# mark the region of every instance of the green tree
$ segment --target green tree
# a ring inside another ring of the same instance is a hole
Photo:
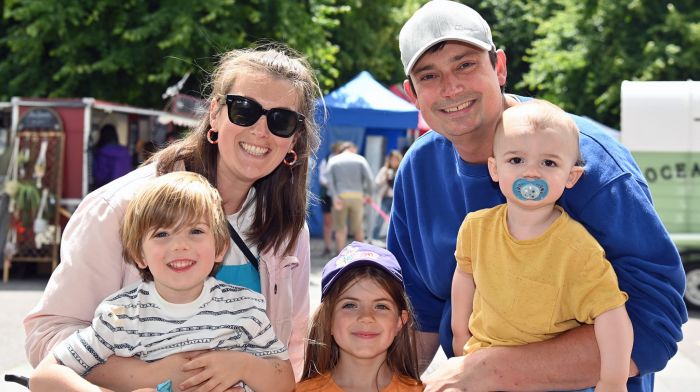
[[[347,0],[342,3],[348,10],[339,17],[340,27],[332,31],[331,41],[337,45],[340,50],[337,56],[338,77],[336,85],[341,85],[357,75],[360,71],[367,70],[371,72],[375,78],[389,84],[396,82],[403,81],[405,75],[401,66],[398,42],[399,31],[402,25],[418,7],[427,0],[385,0],[381,1],[361,0]]]
[[[675,80],[698,79],[700,75],[700,11],[695,0],[658,1],[654,0],[636,0],[625,2],[598,0],[555,0],[556,11],[537,26],[535,40],[527,51],[526,60],[531,67],[517,86],[528,88],[541,97],[558,103],[568,110],[590,116],[614,127],[619,126],[620,88],[622,80]]]
[[[528,96],[534,93],[520,82],[530,68],[530,63],[525,59],[526,52],[536,37],[535,32],[538,26],[550,17],[556,8],[555,0],[542,0],[538,1],[522,0],[481,0],[475,7],[490,24],[494,41],[497,47],[505,51],[507,59],[508,76],[507,85],[507,91]]]
[[[89,96],[150,107],[162,106],[161,93],[188,71],[194,72],[188,93],[198,95],[219,53],[266,39],[282,41],[306,55],[314,67],[324,92],[328,92],[364,70],[370,71],[381,81],[390,84],[404,80],[398,47],[398,36],[401,26],[426,0],[296,0],[171,0],[167,1],[149,0],[4,0],[0,33],[0,101],[15,95],[61,97]],[[508,62],[508,91],[545,98],[563,106],[567,110],[592,117],[611,126],[618,125],[620,84],[624,80],[683,80],[700,76],[700,10],[693,0],[632,0],[625,2],[604,0],[461,0],[479,11],[491,25],[496,45],[506,51]]]
[[[245,47],[256,41],[267,39],[283,41],[308,56],[318,71],[318,77],[324,87],[332,86],[336,78],[335,59],[338,47],[329,41],[330,31],[338,25],[337,16],[343,9],[334,0],[284,1],[262,0],[209,0],[205,2],[194,0],[146,1],[136,0],[6,0],[3,9],[3,29],[7,29],[0,41],[0,53],[8,53],[0,61],[0,86],[7,86],[0,94],[0,100],[14,95],[59,97],[74,96],[88,96],[152,107],[162,106],[160,95],[166,87],[191,70],[200,83],[206,80],[218,53],[234,48]]]

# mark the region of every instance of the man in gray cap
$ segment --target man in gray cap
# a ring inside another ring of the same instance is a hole
[[[492,154],[493,136],[503,110],[528,99],[503,92],[507,76],[506,55],[494,45],[488,24],[476,11],[464,5],[446,0],[434,0],[421,7],[403,26],[399,37],[401,57],[407,77],[403,86],[433,130],[417,140],[406,154],[395,180],[394,199],[387,245],[402,267],[405,284],[419,323],[419,358],[425,368],[440,345],[451,358],[451,280],[456,264],[454,256],[457,232],[467,213],[503,203],[505,199],[489,176],[486,161]],[[677,350],[677,342],[682,339],[681,324],[688,320],[682,297],[685,281],[679,254],[654,209],[645,179],[628,151],[590,120],[571,115],[580,130],[581,153],[586,161],[585,173],[574,191],[566,191],[558,202],[571,217],[581,222],[603,247],[617,274],[620,288],[629,294],[627,308],[635,332],[628,391],[652,391],[654,372],[660,370]],[[425,378],[426,391],[449,390],[571,390],[593,386],[598,379],[600,361],[593,326],[584,325],[547,341],[520,346],[487,348],[464,357],[453,358]],[[553,288],[552,298],[544,298],[537,305],[542,312],[553,311],[542,304],[554,304],[567,289]],[[515,294],[538,282],[519,276],[523,287],[508,287]]]

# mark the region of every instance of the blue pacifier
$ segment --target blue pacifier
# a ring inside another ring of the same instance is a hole
[[[172,392],[172,383],[169,379],[156,386],[156,388],[157,392]]]
[[[548,194],[548,185],[544,180],[538,179],[530,180],[521,178],[514,181],[512,188],[513,192],[518,199],[525,201],[538,201],[543,199]]]

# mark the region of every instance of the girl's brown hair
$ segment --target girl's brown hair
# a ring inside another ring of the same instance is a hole
[[[309,333],[303,371],[301,381],[313,378],[331,371],[338,364],[340,349],[331,335],[331,330],[333,319],[333,311],[341,295],[352,285],[364,279],[372,280],[385,290],[396,304],[399,315],[406,311],[408,318],[387,351],[386,364],[393,373],[419,381],[419,375],[415,339],[415,323],[409,301],[402,283],[385,271],[373,266],[362,266],[345,271],[333,285],[320,304],[313,316]]]
[[[217,110],[225,110],[225,97],[238,78],[242,78],[251,72],[267,74],[271,78],[288,81],[298,93],[299,112],[305,116],[304,127],[294,135],[295,141],[293,148],[299,158],[291,167],[282,163],[271,173],[255,182],[253,186],[256,191],[254,220],[246,235],[261,252],[272,250],[276,252],[291,253],[295,247],[298,234],[304,227],[309,196],[307,184],[310,159],[316,151],[320,142],[318,126],[315,119],[316,104],[321,95],[317,80],[308,62],[299,53],[281,44],[269,43],[255,48],[231,50],[223,55],[212,75],[209,94],[205,107],[210,108],[213,99],[219,102]],[[216,187],[218,150],[217,146],[208,142],[207,133],[211,127],[209,115],[203,115],[198,126],[184,138],[154,155],[146,163],[157,162],[158,174],[172,172],[179,163],[184,162],[187,170],[201,174]],[[251,207],[245,204],[244,209]]]
[[[226,217],[223,208],[223,202],[217,190],[211,186],[204,177],[195,173],[179,171],[167,174],[158,177],[143,188],[128,205],[120,231],[123,258],[126,262],[137,266],[144,281],[152,281],[153,277],[149,269],[138,268],[136,261],[143,258],[143,245],[144,239],[156,230],[161,228],[165,229],[202,221],[206,223],[214,236],[216,255],[222,255],[230,242]],[[216,272],[221,263],[217,263],[209,275],[213,276]]]

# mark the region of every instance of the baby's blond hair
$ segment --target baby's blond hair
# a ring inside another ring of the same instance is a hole
[[[549,128],[554,128],[566,132],[571,136],[573,145],[576,153],[576,166],[583,166],[583,160],[581,156],[579,144],[579,130],[573,119],[561,108],[545,100],[537,99],[532,99],[523,103],[511,107],[504,111],[503,115],[498,125],[494,142],[494,150],[499,140],[499,133],[504,133],[503,122],[505,117],[513,115],[521,116],[534,130]]]

